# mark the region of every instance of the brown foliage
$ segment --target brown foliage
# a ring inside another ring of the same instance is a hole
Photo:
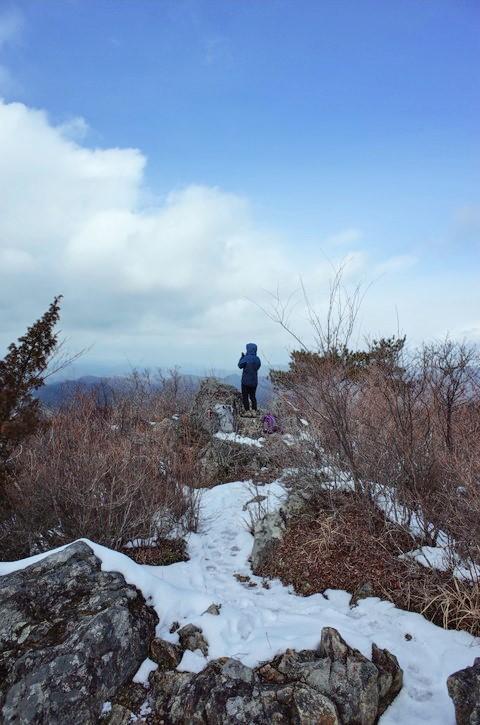
[[[398,602],[403,602],[401,591],[407,575],[411,578],[412,570],[422,573],[421,568],[398,558],[401,553],[409,550],[416,544],[402,527],[386,524],[385,519],[374,506],[367,513],[359,507],[356,494],[333,493],[316,499],[315,506],[304,512],[289,523],[285,537],[276,549],[268,566],[268,573],[279,576],[285,581],[294,585],[297,591],[306,594],[337,588],[352,592],[369,582],[372,595],[383,596],[388,592],[388,598]]]
[[[448,341],[435,346],[424,347],[413,357],[397,351],[387,366],[374,355],[351,375],[351,355],[323,357],[315,354],[295,356],[287,378],[276,377],[280,393],[290,408],[309,421],[309,445],[319,461],[344,472],[353,480],[357,493],[371,500],[383,489],[412,515],[417,512],[425,523],[425,532],[433,544],[440,528],[466,546],[473,533],[477,548],[480,543],[480,490],[478,486],[480,479],[480,394],[478,358],[475,349]]]
[[[387,522],[377,509],[371,508],[367,517],[358,504],[357,495],[333,493],[316,500],[316,506],[289,522],[284,538],[276,547],[260,573],[266,576],[280,578],[284,583],[293,585],[298,594],[309,595],[331,589],[342,589],[349,592],[359,592],[368,587],[368,596],[376,596],[389,600],[402,609],[420,613],[436,624],[448,629],[463,629],[478,637],[480,633],[480,589],[478,585],[459,581],[451,573],[434,571],[398,556],[423,543],[412,538],[403,528]]]
[[[185,447],[177,433],[175,422],[167,428],[144,422],[145,416],[138,416],[137,402],[123,399],[120,406],[100,407],[95,395],[79,396],[52,417],[46,427],[30,438],[20,457],[20,471],[7,490],[13,512],[8,539],[17,549],[27,553],[48,548],[81,537],[86,537],[113,548],[121,548],[131,539],[159,540],[175,531],[180,532],[196,527],[197,499],[193,491],[184,487],[195,477],[193,455],[184,455]]]

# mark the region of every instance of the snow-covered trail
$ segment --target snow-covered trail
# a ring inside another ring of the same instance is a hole
[[[391,603],[372,598],[361,601],[357,608],[349,608],[350,594],[342,591],[330,591],[327,599],[318,594],[307,597],[297,596],[290,587],[283,586],[278,580],[271,583],[271,589],[263,589],[261,579],[252,575],[248,561],[253,541],[246,527],[243,506],[253,496],[246,483],[233,483],[218,486],[204,492],[202,531],[191,536],[189,543],[191,561],[167,567],[151,567],[152,573],[173,585],[183,584],[222,606],[220,616],[192,612],[186,619],[202,628],[210,645],[209,658],[232,655],[251,667],[289,648],[312,648],[318,645],[322,626],[336,627],[349,644],[370,656],[372,641],[396,655],[404,671],[405,683],[403,690],[395,702],[382,718],[382,725],[389,723],[455,723],[454,710],[446,688],[446,680],[449,674],[472,663],[480,648],[476,640],[464,632],[446,631],[430,623],[419,615],[396,609]],[[277,482],[263,487],[261,494],[269,494],[273,508],[283,490]],[[249,575],[257,587],[251,587],[234,579],[234,573]],[[175,639],[168,632],[169,621],[158,632],[163,638]],[[412,635],[411,641],[405,638],[406,634]]]
[[[209,644],[209,659],[225,656],[238,658],[247,665],[252,666],[290,648],[313,648],[318,645],[322,626],[334,626],[349,644],[370,656],[372,641],[396,655],[404,672],[404,689],[381,719],[382,725],[394,723],[424,723],[453,725],[455,721],[453,705],[447,693],[446,680],[449,674],[472,663],[480,650],[479,642],[465,632],[446,631],[428,622],[419,615],[398,610],[390,603],[373,598],[360,601],[358,607],[351,609],[348,604],[350,595],[342,591],[328,591],[328,598],[318,594],[303,598],[277,581],[270,582],[270,589],[263,588],[261,579],[252,575],[248,561],[253,541],[246,524],[247,514],[242,507],[253,497],[247,482],[236,482],[217,486],[202,493],[201,531],[189,537],[190,560],[164,567],[140,566],[125,556],[88,541],[101,560],[103,569],[121,571],[128,582],[137,585],[156,609],[160,619],[157,635],[175,642],[178,635],[168,632],[174,619],[183,624],[190,622],[201,627]],[[268,496],[273,509],[283,492],[281,485],[276,481],[263,487],[261,493]],[[186,669],[200,669],[206,662],[202,654],[185,657],[180,666]],[[0,566],[0,574],[26,566],[39,556]],[[211,603],[221,604],[220,614],[216,616],[204,612]],[[238,581],[234,574],[248,575],[256,586]]]

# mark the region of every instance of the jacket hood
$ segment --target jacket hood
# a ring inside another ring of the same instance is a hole
[[[257,345],[254,343],[248,343],[246,346],[246,353],[256,355],[257,351]]]

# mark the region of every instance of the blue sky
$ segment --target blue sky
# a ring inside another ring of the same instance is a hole
[[[373,281],[362,323],[364,332],[388,334],[399,316],[402,328],[413,341],[449,334],[480,336],[478,277],[480,271],[480,6],[476,0],[3,0],[0,7],[0,94],[5,104],[22,103],[25,111],[5,126],[25,136],[32,148],[32,183],[52,174],[49,158],[41,155],[42,133],[57,132],[67,144],[74,144],[79,165],[85,150],[117,150],[123,176],[135,186],[135,200],[108,196],[101,209],[125,209],[144,227],[145,215],[163,214],[174,198],[173,219],[161,231],[155,226],[157,258],[145,240],[132,242],[125,261],[129,269],[168,262],[180,270],[186,257],[227,258],[235,246],[235,282],[214,290],[214,279],[230,274],[231,260],[202,268],[200,281],[192,270],[182,275],[172,295],[168,280],[139,271],[133,289],[131,281],[96,296],[101,284],[95,269],[84,263],[85,255],[93,258],[88,244],[78,251],[77,228],[52,243],[51,256],[44,251],[33,257],[24,314],[16,312],[7,335],[42,307],[56,284],[65,290],[65,328],[71,343],[94,344],[90,356],[93,365],[127,359],[146,364],[178,362],[189,368],[199,351],[207,366],[225,366],[245,341],[242,336],[255,338],[271,359],[285,358],[289,343],[278,331],[271,331],[255,305],[244,305],[245,298],[260,301],[265,289],[305,280],[321,310],[326,286],[326,259],[351,261],[351,283]],[[69,217],[80,217],[82,207],[69,211],[68,203],[74,204],[77,175],[63,177],[65,165],[59,164],[58,185],[71,187],[74,201],[62,200],[61,209]],[[0,245],[10,259],[33,252],[0,228]],[[170,224],[186,228],[166,256]],[[31,129],[32,114],[40,108],[45,114],[42,128]],[[136,308],[119,335],[120,310]],[[197,239],[194,216],[209,222]],[[125,149],[139,149],[141,171]],[[107,247],[116,258],[127,252],[112,242]],[[46,199],[31,198],[32,215]],[[73,285],[72,248],[79,266]],[[207,297],[197,286],[212,285],[212,294]],[[96,265],[108,264],[107,252],[96,259]],[[47,203],[55,205],[55,185]],[[269,258],[280,254],[269,271]],[[8,315],[8,299],[0,299]],[[300,309],[296,323],[303,330]]]

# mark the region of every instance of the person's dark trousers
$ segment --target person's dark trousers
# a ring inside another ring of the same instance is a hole
[[[243,383],[241,387],[242,393],[243,404],[246,411],[250,410],[250,401],[251,403],[252,410],[257,410],[256,391],[256,386],[245,385]]]

